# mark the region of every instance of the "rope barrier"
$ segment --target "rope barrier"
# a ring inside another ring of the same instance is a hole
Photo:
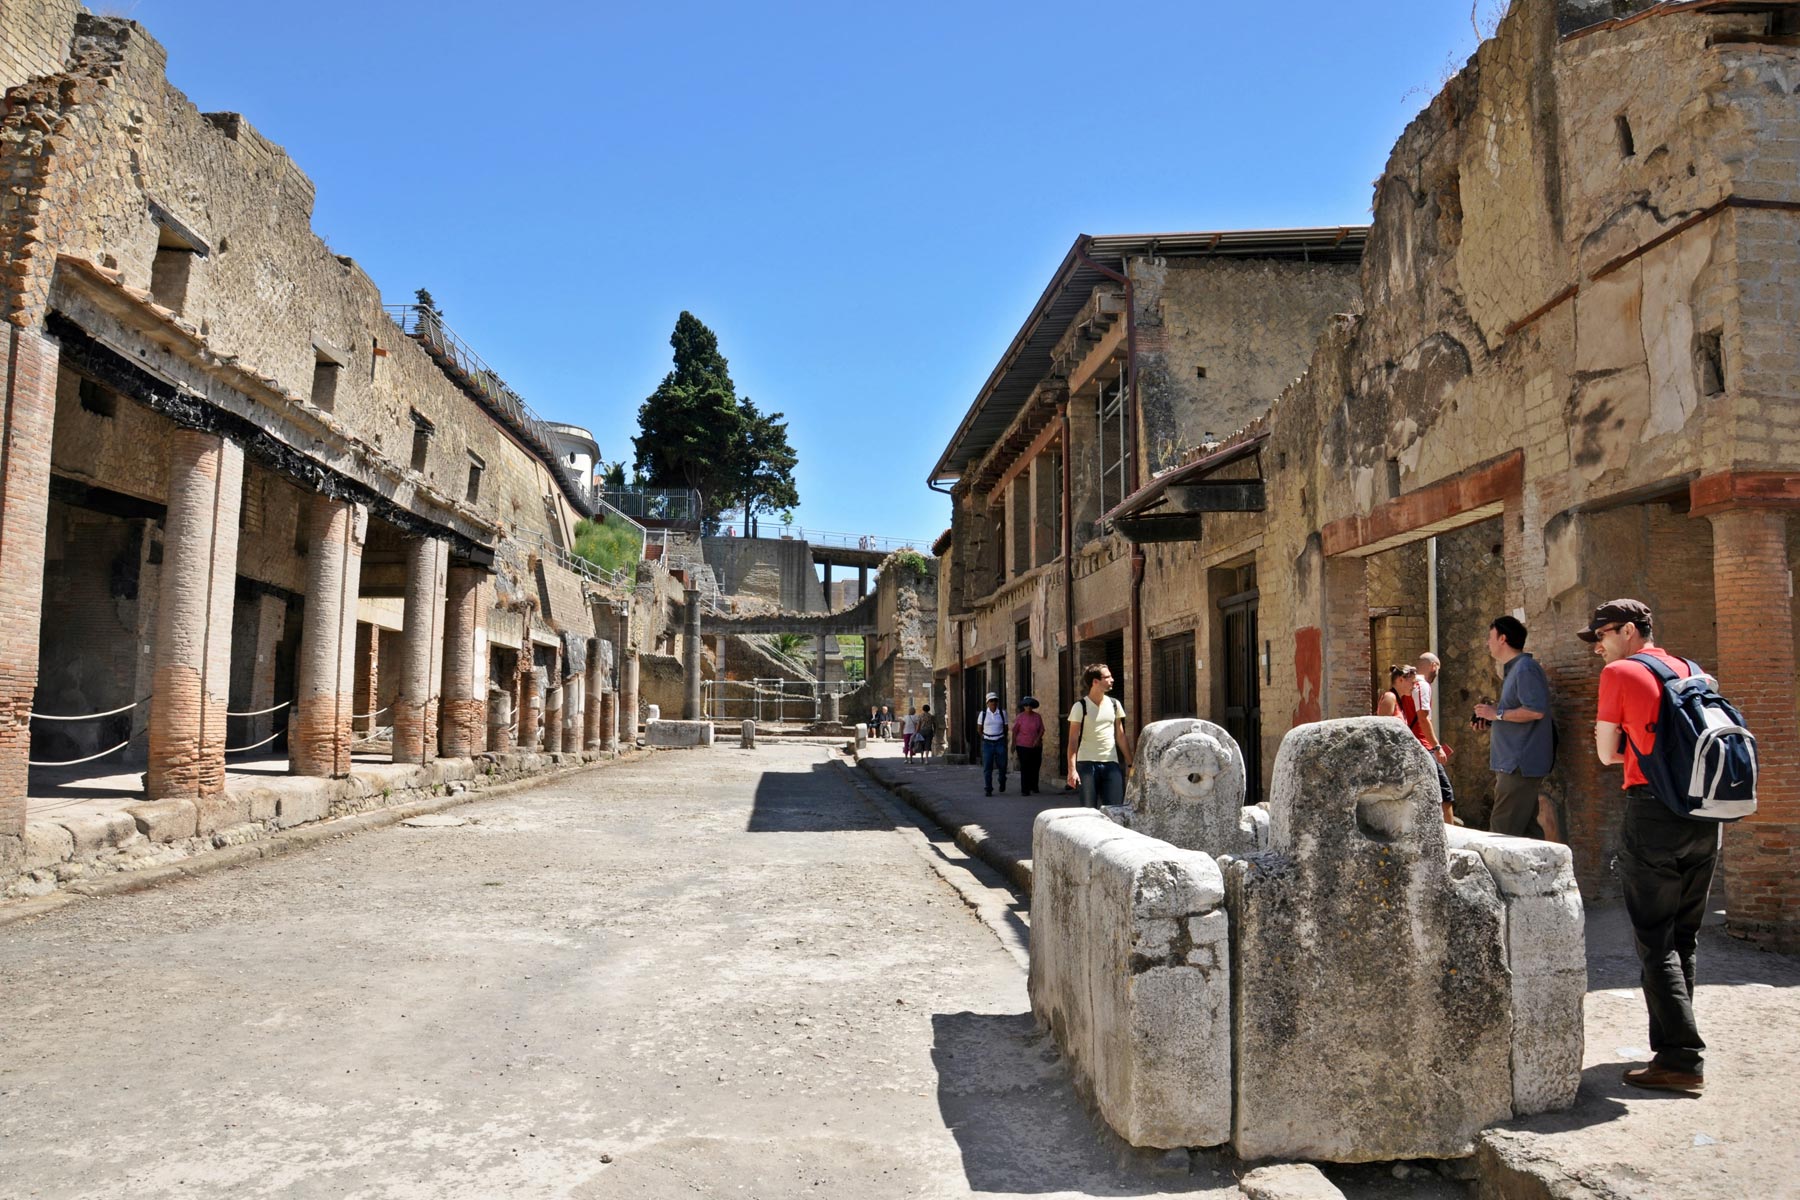
[[[130,738],[111,748],[89,756],[72,760],[57,762],[50,762],[34,760],[28,760],[28,765],[38,767],[57,767],[77,765],[93,761],[111,754],[123,749],[130,744]]]
[[[223,752],[228,754],[241,752],[258,748],[275,740],[286,732],[285,728],[256,743],[240,747],[226,747]]]
[[[290,700],[262,710],[239,712],[227,711],[226,717],[251,717],[270,714],[287,707],[293,702]]]
[[[146,697],[140,700],[113,710],[98,713],[77,715],[66,715],[44,714],[28,710],[28,718],[55,721],[81,721],[99,719],[128,712],[147,702],[152,697]]]
[[[392,732],[392,726],[379,728],[367,736],[362,738],[353,739],[352,744],[362,744],[382,739],[386,737],[390,737]]]
[[[353,714],[351,720],[371,719],[388,711],[392,707],[389,705],[365,714]]]

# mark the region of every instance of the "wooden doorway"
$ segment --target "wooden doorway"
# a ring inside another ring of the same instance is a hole
[[[1222,724],[1238,744],[1243,754],[1246,773],[1245,805],[1253,805],[1261,801],[1261,779],[1260,676],[1258,658],[1258,590],[1253,587],[1218,600],[1223,644],[1221,670],[1223,689]],[[1249,582],[1254,582],[1253,570]]]

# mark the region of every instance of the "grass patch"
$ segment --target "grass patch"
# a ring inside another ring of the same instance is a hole
[[[642,555],[642,545],[635,529],[622,523],[602,523],[582,518],[576,524],[573,554],[607,571],[635,571],[635,565]]]

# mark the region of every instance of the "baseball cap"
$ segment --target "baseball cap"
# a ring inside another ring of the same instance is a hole
[[[998,693],[994,692],[987,692],[985,699],[988,701],[996,701],[1000,699]]]
[[[1651,610],[1639,601],[1629,598],[1621,598],[1606,602],[1595,608],[1588,627],[1577,632],[1576,636],[1585,642],[1593,643],[1598,641],[1597,629],[1603,625],[1642,622],[1648,624],[1651,620]]]

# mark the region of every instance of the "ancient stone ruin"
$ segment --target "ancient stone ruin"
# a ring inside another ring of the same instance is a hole
[[[1566,846],[1445,827],[1439,817],[1435,771],[1417,740],[1391,719],[1357,718],[1301,725],[1282,741],[1267,811],[1244,807],[1242,756],[1226,731],[1201,720],[1166,721],[1145,727],[1137,776],[1117,817],[1084,809],[1047,810],[1035,824],[1031,991],[1033,1009],[1069,1057],[1080,1085],[1115,1131],[1136,1146],[1230,1145],[1244,1158],[1285,1157],[1348,1162],[1467,1154],[1479,1129],[1508,1117],[1568,1107],[1579,1083],[1585,967],[1582,908]]]

